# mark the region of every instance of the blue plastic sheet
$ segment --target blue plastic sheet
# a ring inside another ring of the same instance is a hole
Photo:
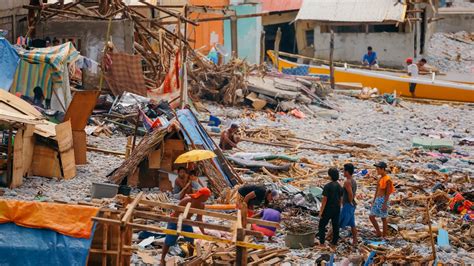
[[[199,122],[194,115],[189,109],[182,109],[177,112],[178,119],[182,126],[185,128],[186,132],[184,135],[186,143],[189,144],[193,143],[196,145],[202,145],[206,149],[212,151],[217,149],[209,136],[205,130],[200,126]],[[217,167],[218,171],[224,176],[229,186],[234,186],[235,185],[228,176],[225,172],[219,165],[217,157],[212,159]]]
[[[13,81],[18,64],[20,59],[16,51],[4,37],[0,37],[0,89],[5,89],[3,90],[9,91]]]
[[[69,237],[48,229],[35,229],[18,226],[13,223],[7,223],[5,224],[0,224],[0,265],[19,265],[26,266],[30,265],[35,266],[42,265],[46,265],[50,266],[55,265],[86,265],[88,253],[90,248],[93,237],[92,232],[90,239],[77,238]],[[93,231],[96,229],[94,225]]]

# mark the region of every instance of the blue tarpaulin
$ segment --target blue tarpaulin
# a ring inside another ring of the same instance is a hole
[[[194,115],[189,109],[182,109],[177,112],[178,119],[179,121],[186,131],[186,134],[184,134],[185,139],[187,144],[190,145],[194,142],[194,145],[202,146],[203,148],[211,151],[215,151],[218,147],[214,144],[212,140],[205,130],[205,129],[200,126],[199,122]],[[230,178],[221,167],[216,156],[213,160],[220,174],[224,177],[227,183],[231,188],[234,184]]]
[[[8,91],[12,85],[16,70],[20,59],[16,51],[4,37],[0,37],[0,89]]]
[[[86,265],[88,253],[90,248],[93,237],[92,232],[90,239],[78,238],[63,235],[54,231],[47,229],[37,229],[22,227],[12,223],[0,224],[0,265],[20,265],[25,266],[30,265],[34,266],[41,265]]]

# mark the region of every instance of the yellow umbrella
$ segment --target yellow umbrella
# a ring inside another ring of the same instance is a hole
[[[217,156],[214,152],[207,150],[192,150],[190,151],[180,155],[175,161],[174,163],[186,163],[200,161],[213,158]]]

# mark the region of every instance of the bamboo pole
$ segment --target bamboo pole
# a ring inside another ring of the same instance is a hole
[[[99,91],[103,90],[102,89],[103,82],[104,76],[105,71],[103,63],[104,60],[103,59],[105,56],[108,50],[108,44],[110,37],[111,28],[112,20],[112,16],[109,20],[108,25],[105,42],[104,47],[104,53],[102,58],[101,67],[101,73],[99,83]]]

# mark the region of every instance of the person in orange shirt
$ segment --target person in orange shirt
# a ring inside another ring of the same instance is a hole
[[[376,192],[374,195],[373,203],[372,204],[369,218],[375,229],[376,236],[384,238],[387,236],[388,225],[387,221],[388,213],[389,197],[395,190],[393,183],[389,175],[388,177],[386,170],[387,166],[386,162],[380,162],[375,165],[377,173],[381,178],[378,180]],[[380,230],[376,217],[380,217],[382,219],[383,227],[382,233]]]

